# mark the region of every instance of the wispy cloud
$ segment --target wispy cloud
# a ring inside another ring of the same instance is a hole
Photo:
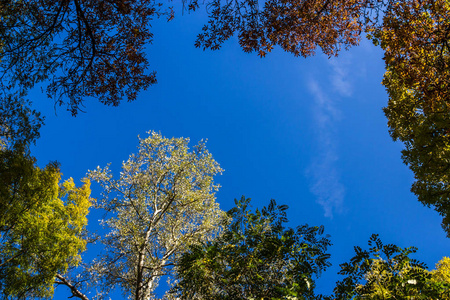
[[[323,208],[326,217],[332,218],[333,214],[342,212],[344,207],[345,188],[341,182],[340,173],[336,166],[336,162],[339,158],[337,148],[336,130],[337,124],[341,118],[341,113],[336,104],[336,98],[330,98],[325,90],[317,80],[311,79],[308,85],[309,90],[313,97],[313,113],[314,127],[316,131],[316,145],[317,153],[313,159],[307,171],[307,173],[311,180],[310,190],[316,196],[316,200]],[[330,62],[332,70],[329,79],[334,91],[336,91],[335,97],[343,96],[348,98],[352,93],[352,84],[348,79],[348,75],[345,66],[335,61]]]
[[[338,59],[330,59],[329,62],[331,66],[333,71],[331,74],[330,78],[333,88],[342,96],[348,97],[352,95],[353,89],[348,72],[348,69],[345,67],[349,64],[349,60],[347,60],[336,58]]]

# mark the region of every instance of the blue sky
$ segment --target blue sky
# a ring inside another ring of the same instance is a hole
[[[306,223],[310,225],[325,225],[326,233],[330,234],[333,245],[330,249],[333,265],[317,282],[319,292],[330,293],[338,276],[339,264],[353,257],[353,245],[367,246],[368,237],[377,232],[385,243],[394,243],[402,247],[415,246],[419,248],[417,258],[427,263],[430,268],[444,256],[449,254],[450,244],[440,225],[441,219],[434,210],[424,207],[409,190],[413,180],[412,172],[401,161],[402,144],[393,142],[388,133],[387,122],[381,108],[387,105],[387,96],[381,82],[384,70],[381,51],[364,40],[361,45],[342,52],[338,58],[329,59],[321,53],[307,59],[295,57],[277,48],[264,59],[242,52],[235,37],[225,43],[220,51],[203,51],[194,47],[194,40],[206,20],[203,12],[193,14],[177,15],[173,22],[157,21],[153,24],[154,40],[147,51],[152,70],[157,70],[158,84],[141,93],[135,102],[121,104],[118,108],[104,106],[94,100],[87,100],[85,112],[74,118],[62,107],[56,107],[37,90],[30,95],[36,109],[45,113],[46,122],[33,153],[42,167],[52,160],[60,161],[64,178],[71,177],[78,181],[90,169],[112,162],[112,170],[118,171],[123,160],[136,150],[138,135],[145,136],[148,130],[160,131],[166,137],[190,137],[193,145],[200,139],[208,139],[207,148],[226,171],[215,179],[222,187],[216,197],[222,209],[228,210],[241,195],[252,198],[254,207],[266,205],[271,198],[289,206],[288,214],[291,227]],[[96,228],[95,214],[90,220],[90,228]],[[98,186],[93,186],[93,197],[98,197]],[[59,291],[54,298],[65,294]]]

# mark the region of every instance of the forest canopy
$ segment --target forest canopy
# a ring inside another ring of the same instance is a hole
[[[359,44],[364,35],[382,47],[387,71],[383,82],[389,93],[388,105],[385,110],[392,139],[404,142],[403,160],[414,173],[416,180],[411,189],[423,204],[434,207],[443,218],[442,227],[450,235],[450,198],[448,172],[448,83],[450,8],[447,0],[344,0],[272,0],[260,2],[255,0],[212,0],[204,2],[193,0],[183,0],[183,11],[194,11],[203,7],[207,9],[208,20],[195,41],[195,47],[216,50],[232,36],[237,35],[240,47],[246,52],[254,52],[263,57],[277,45],[296,56],[308,57],[315,54],[318,47],[327,56],[336,56],[340,51]],[[169,2],[151,0],[129,1],[122,0],[100,1],[65,0],[61,1],[34,0],[24,1],[2,1],[0,37],[1,98],[24,97],[36,84],[46,82],[46,94],[59,105],[64,105],[74,115],[83,110],[83,101],[94,98],[107,105],[117,106],[123,100],[135,100],[139,92],[156,83],[156,72],[149,70],[150,63],[144,52],[145,46],[152,42],[153,36],[151,26],[155,18],[163,17],[170,21],[176,14]]]
[[[188,138],[167,138],[153,131],[139,141],[138,151],[123,162],[121,172],[116,174],[109,165],[90,171],[78,188],[71,178],[63,181],[59,163],[53,161],[40,169],[30,147],[38,138],[44,119],[27,98],[30,91],[43,85],[47,96],[75,116],[84,110],[84,102],[96,99],[106,105],[117,106],[123,101],[132,101],[158,80],[144,49],[154,41],[152,25],[158,17],[170,21],[178,14],[206,9],[207,23],[192,41],[196,48],[217,50],[234,35],[243,51],[265,58],[276,46],[297,57],[309,57],[320,51],[329,57],[337,56],[343,50],[358,45],[365,37],[383,50],[386,70],[382,84],[386,87],[389,99],[384,109],[391,137],[404,143],[403,161],[414,172],[415,180],[411,189],[423,204],[436,210],[443,217],[442,226],[450,238],[450,126],[449,73],[450,3],[446,0],[212,0],[206,1],[184,0],[181,11],[174,11],[171,1],[139,0],[116,0],[100,1],[63,0],[59,1],[37,0],[23,1],[5,0],[0,5],[0,289],[3,298],[51,298],[56,286],[66,286],[73,297],[86,300],[106,298],[117,288],[129,299],[153,299],[162,279],[173,280],[163,299],[238,299],[242,298],[307,299],[450,299],[449,260],[446,256],[430,271],[424,263],[410,257],[417,249],[384,244],[376,234],[370,238],[368,251],[355,246],[355,256],[341,266],[340,274],[346,277],[336,284],[333,296],[317,294],[315,281],[329,265],[331,240],[322,226],[303,225],[294,229],[285,227],[287,206],[271,201],[268,206],[251,211],[248,198],[242,197],[228,213],[223,212],[216,201],[217,184],[213,178],[223,171],[202,141],[190,148]],[[88,213],[95,209],[104,213],[103,225],[104,235],[87,232]],[[83,261],[82,254],[91,241],[101,245],[101,252],[95,260]],[[91,181],[98,183],[102,193],[98,200],[91,199]]]

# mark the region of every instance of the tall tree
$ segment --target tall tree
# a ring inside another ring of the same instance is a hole
[[[98,262],[92,266],[91,271],[97,276],[106,293],[111,289],[119,286],[129,299],[142,300],[151,299],[161,277],[172,274],[174,261],[191,245],[212,238],[217,231],[224,214],[215,201],[215,193],[219,186],[214,184],[213,177],[222,170],[201,141],[190,150],[188,146],[189,138],[166,138],[155,132],[149,132],[150,136],[139,140],[139,148],[137,153],[131,155],[123,165],[118,179],[114,179],[108,167],[100,168],[90,172],[90,178],[100,183],[103,189],[103,196],[98,205],[109,214],[103,224],[108,232],[102,241],[104,246],[104,253]]]
[[[268,206],[254,212],[249,209],[250,200],[243,197],[236,202],[236,207],[227,212],[231,220],[225,227],[224,233],[214,240],[190,247],[182,256],[178,264],[178,276],[179,282],[173,291],[177,299],[275,299],[316,299],[314,292],[314,279],[329,266],[327,248],[331,244],[327,236],[323,236],[323,227],[311,227],[307,225],[300,226],[295,229],[283,227],[287,220],[286,213],[287,205],[278,206],[273,199]]]
[[[341,270],[339,274],[347,276],[342,281],[338,282],[334,292],[333,299],[405,299],[426,299],[430,300],[445,299],[450,299],[450,287],[448,279],[448,258],[444,258],[437,266],[437,270],[430,272],[428,271],[425,264],[409,257],[409,255],[414,253],[418,250],[413,247],[403,249],[393,244],[384,245],[377,235],[372,235],[369,241],[369,250],[364,250],[359,247],[355,247],[355,256],[351,258],[350,262],[341,264]]]
[[[375,39],[380,42],[382,47],[385,51],[385,59],[387,71],[383,83],[387,88],[389,95],[389,102],[385,110],[392,139],[404,142],[406,148],[402,152],[404,161],[414,173],[416,179],[411,189],[424,205],[433,207],[443,218],[442,226],[450,238],[450,180],[449,176],[450,162],[450,58],[449,46],[450,24],[450,4],[446,0],[428,1],[411,0],[395,3],[390,11],[385,15],[383,27],[375,32]]]
[[[83,186],[76,188],[71,178],[60,185],[61,174],[57,164],[49,164],[44,170],[37,167],[34,159],[20,152],[2,148],[0,153],[0,294],[5,298],[12,297],[22,299],[34,297],[52,297],[55,279],[65,273],[69,267],[78,265],[80,258],[80,254],[85,248],[86,243],[83,232],[87,223],[87,216],[90,205],[90,184],[88,179],[83,181]]]
[[[90,206],[90,180],[84,180],[80,188],[75,187],[72,178],[60,184],[61,174],[57,163],[50,163],[43,169],[36,166],[35,158],[30,155],[29,147],[39,136],[39,129],[43,121],[39,114],[29,108],[29,103],[23,102],[21,98],[11,95],[0,99],[0,240],[0,297],[8,298],[50,297],[53,293],[54,281],[70,267],[77,265],[80,259],[80,254],[85,248],[84,230],[87,223],[86,217]]]

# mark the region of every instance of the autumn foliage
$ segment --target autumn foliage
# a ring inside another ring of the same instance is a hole
[[[380,41],[381,45],[385,52],[385,59],[387,71],[383,83],[386,87],[389,94],[389,102],[385,110],[391,135],[396,140],[400,140],[406,144],[403,153],[404,162],[413,170],[416,180],[411,189],[426,206],[433,206],[443,217],[443,227],[450,236],[450,180],[449,176],[450,164],[450,103],[449,98],[450,78],[449,63],[450,5],[448,1],[409,1],[392,4],[392,10],[385,15],[383,26],[375,31],[375,41]]]
[[[2,1],[0,8],[0,15],[2,22],[0,30],[0,38],[2,45],[0,56],[2,98],[13,90],[23,95],[37,83],[48,82],[47,95],[54,98],[57,104],[66,106],[75,115],[82,107],[82,103],[86,97],[96,97],[103,103],[116,106],[123,99],[134,100],[138,92],[156,82],[154,71],[147,74],[148,62],[144,54],[144,46],[151,42],[152,34],[149,30],[150,20],[161,13],[153,0],[123,1],[97,1],[63,0],[59,1],[34,0],[30,1]]]
[[[198,35],[196,46],[205,48],[218,49],[222,43],[237,32],[239,43],[245,52],[256,52],[263,57],[277,45],[281,46],[284,50],[292,53],[296,56],[309,56],[314,54],[317,47],[321,48],[324,53],[330,56],[336,55],[342,46],[348,47],[359,43],[361,33],[363,29],[367,5],[366,1],[357,0],[345,1],[341,0],[325,1],[321,0],[307,1],[279,1],[273,0],[264,2],[264,7],[260,8],[258,2],[253,0],[235,1],[214,1],[209,2],[210,9],[208,25],[204,26],[202,33]]]
[[[82,288],[93,289],[86,278],[96,278],[103,286],[98,289],[106,295],[117,287],[135,299],[151,299],[161,277],[181,271],[179,295],[209,299],[228,293],[230,299],[236,299],[247,291],[249,297],[259,293],[264,283],[273,297],[301,295],[315,299],[313,278],[328,265],[325,250],[330,244],[327,238],[316,240],[316,235],[322,235],[322,227],[301,227],[296,232],[271,225],[278,215],[246,213],[233,227],[226,227],[223,214],[215,200],[216,186],[212,178],[222,170],[201,142],[190,151],[187,139],[167,139],[156,133],[140,141],[139,152],[131,156],[115,180],[107,167],[90,172],[90,177],[102,186],[104,196],[96,205],[109,214],[103,224],[109,233],[101,237],[105,252],[74,279],[63,274],[79,264],[87,242],[85,231],[90,205],[90,181],[86,179],[78,189],[70,179],[60,184],[61,174],[56,162],[40,169],[29,152],[29,145],[38,138],[43,119],[24,99],[29,90],[45,82],[47,95],[75,115],[82,110],[85,99],[94,98],[107,105],[117,106],[124,100],[135,100],[139,92],[156,83],[156,72],[148,70],[150,64],[145,55],[145,47],[152,42],[151,22],[160,16],[171,20],[175,15],[169,3],[152,0],[39,0],[21,1],[5,0],[0,3],[0,239],[0,290],[4,297],[51,297],[55,284],[68,286],[74,298],[88,299]],[[208,20],[195,41],[195,47],[216,50],[235,34],[243,51],[264,57],[277,46],[296,56],[308,57],[320,50],[329,57],[338,55],[341,50],[358,45],[364,35],[383,50],[386,70],[383,82],[390,98],[385,109],[391,138],[404,142],[403,159],[415,174],[412,190],[424,205],[433,207],[443,218],[443,227],[450,238],[450,4],[447,0],[205,0],[183,0],[184,9],[194,11],[206,5]],[[341,265],[341,274],[347,277],[334,289],[338,299],[403,299],[417,297],[421,299],[449,299],[449,258],[444,258],[433,271],[427,271],[425,265],[407,257],[416,249],[382,244],[377,236],[371,236],[369,251],[355,247],[356,256],[349,262]],[[192,274],[202,274],[196,289],[192,289]],[[254,240],[254,247],[237,249],[236,245],[246,245]],[[183,256],[188,264],[184,270],[178,264]],[[255,227],[254,231],[241,230],[250,224]],[[299,242],[306,232],[307,242]],[[204,285],[205,278],[214,284]]]

